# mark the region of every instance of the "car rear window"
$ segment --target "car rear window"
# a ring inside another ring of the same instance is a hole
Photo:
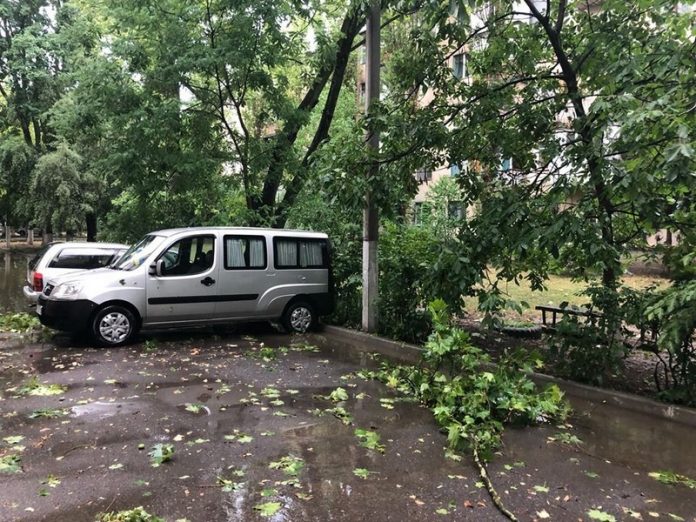
[[[59,252],[55,258],[48,264],[48,268],[78,269],[93,269],[106,266],[113,260],[116,255],[117,251],[109,249],[77,249],[65,248]]]
[[[51,244],[46,244],[39,250],[35,254],[28,264],[30,270],[34,270],[37,265],[41,259],[51,247]]]

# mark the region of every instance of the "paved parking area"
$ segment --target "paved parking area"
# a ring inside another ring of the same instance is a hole
[[[382,384],[360,378],[360,370],[378,364],[368,355],[311,346],[306,339],[275,334],[270,329],[254,329],[220,337],[208,332],[155,337],[125,348],[101,349],[76,345],[61,337],[46,343],[31,343],[7,336],[0,340],[0,457],[7,467],[0,475],[0,520],[93,521],[97,513],[141,507],[168,520],[211,521],[282,520],[286,521],[367,520],[504,520],[494,508],[466,455],[461,462],[445,458],[444,440],[427,408],[403,400]],[[666,486],[647,476],[647,470],[627,468],[585,455],[576,446],[559,441],[557,427],[508,430],[505,447],[490,466],[491,476],[505,502],[521,519],[588,520],[591,510],[615,515],[616,519],[696,520],[696,492],[683,486]],[[356,430],[377,434],[384,451],[365,447]],[[166,455],[171,444],[171,459],[153,468],[152,447]]]

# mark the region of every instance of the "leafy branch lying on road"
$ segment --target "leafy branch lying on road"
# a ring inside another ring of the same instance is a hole
[[[559,388],[553,384],[540,392],[527,375],[533,368],[532,360],[528,357],[505,355],[495,367],[491,365],[489,356],[470,344],[468,333],[450,325],[446,304],[439,299],[429,304],[429,311],[432,317],[434,330],[424,348],[423,363],[420,367],[408,366],[384,367],[373,375],[401,393],[414,396],[431,409],[437,421],[447,434],[449,447],[454,450],[469,449],[490,494],[497,508],[510,519],[515,521],[515,516],[504,507],[487,474],[484,463],[501,444],[501,436],[506,425],[531,425],[541,422],[562,421],[568,413],[568,407]]]

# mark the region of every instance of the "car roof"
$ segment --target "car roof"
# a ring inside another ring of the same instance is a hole
[[[116,243],[94,242],[55,242],[51,243],[51,247],[58,246],[72,248],[85,248],[100,249],[98,248],[107,249],[127,249],[130,247],[128,245]]]
[[[246,233],[269,233],[280,236],[287,235],[315,238],[327,238],[328,236],[324,233],[301,230],[280,229],[253,227],[184,227],[180,228],[176,228],[159,230],[151,233],[148,235],[155,235],[165,237],[170,237],[182,233],[198,231],[202,233],[209,232],[228,232],[233,233],[237,232]]]

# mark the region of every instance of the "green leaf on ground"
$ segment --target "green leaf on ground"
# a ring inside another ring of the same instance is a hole
[[[260,492],[261,497],[267,497],[274,496],[278,494],[278,491],[274,488],[265,488]]]
[[[380,444],[380,435],[374,431],[357,428],[354,433],[356,437],[360,438],[360,445],[366,448],[377,451],[381,453],[385,453],[385,449],[384,445]]]
[[[203,409],[204,405],[197,403],[186,403],[185,406],[185,410],[192,413],[196,414],[200,413]]]
[[[261,390],[260,394],[265,397],[267,398],[274,399],[278,399],[280,396],[280,392],[278,389],[271,387],[266,387]]]
[[[576,436],[570,433],[566,432],[560,432],[549,438],[548,439],[549,442],[559,442],[563,444],[569,445],[573,445],[580,446],[584,442]]]
[[[41,481],[41,484],[47,485],[49,487],[54,488],[61,484],[61,480],[57,477],[51,474],[49,474],[46,478]]]
[[[217,477],[217,483],[221,488],[223,492],[228,492],[237,491],[241,490],[244,486],[244,482],[240,482],[229,479],[222,477]]]
[[[341,387],[337,387],[336,389],[329,394],[328,399],[333,402],[340,402],[349,400],[349,395],[345,389]]]
[[[3,455],[5,456],[0,457],[0,473],[17,473],[21,472],[21,456],[13,454]]]
[[[542,485],[534,485],[533,488],[535,492],[540,493],[547,493],[549,492],[549,488],[545,485],[541,486]]]
[[[20,435],[15,435],[17,436],[8,436],[3,438],[2,440],[6,443],[10,445],[14,445],[17,444],[23,440],[24,440],[24,437]]]
[[[102,513],[98,514],[96,520],[98,522],[165,522],[165,519],[150,514],[141,507],[137,507],[132,509],[118,512]]]
[[[268,465],[270,469],[278,469],[283,471],[286,475],[291,476],[297,476],[304,467],[304,461],[300,458],[296,457],[292,455],[288,455],[283,457],[278,461],[272,462]]]
[[[696,480],[690,478],[670,471],[659,471],[647,473],[650,477],[664,484],[673,485],[683,485],[691,489],[696,489]]]
[[[159,443],[152,447],[151,451],[148,453],[150,457],[152,467],[158,467],[162,464],[172,460],[174,452],[174,446],[171,444],[165,444]]]
[[[59,395],[65,392],[67,388],[64,386],[57,384],[46,384],[39,381],[37,377],[32,377],[27,383],[20,387],[17,391],[20,395],[43,396],[48,396]]]
[[[353,470],[353,474],[358,477],[363,479],[367,479],[372,472],[371,472],[365,468],[356,468]]]
[[[47,408],[43,409],[38,409],[31,412],[28,416],[30,419],[45,418],[57,418],[62,416],[66,416],[69,413],[67,409],[62,409]]]
[[[266,502],[268,503],[257,504],[253,509],[259,512],[260,516],[265,517],[271,517],[276,513],[282,508],[282,504],[279,502]]]
[[[593,509],[589,511],[588,510],[587,514],[590,519],[599,521],[600,522],[616,522],[616,518],[612,515],[603,511],[597,509]]]

